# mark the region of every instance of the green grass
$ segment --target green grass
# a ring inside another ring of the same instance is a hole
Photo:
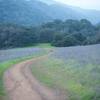
[[[6,95],[6,94],[3,81],[3,75],[6,70],[15,64],[20,63],[22,61],[29,60],[27,59],[35,58],[41,56],[42,56],[49,53],[51,51],[48,49],[44,49],[44,50],[35,54],[31,56],[25,57],[18,59],[11,60],[1,63],[0,64],[0,100],[4,100],[4,98]]]
[[[40,43],[36,45],[33,47],[45,48],[52,48],[53,46],[49,43]]]
[[[70,60],[67,62],[63,62],[62,60],[56,59],[47,58],[47,59],[39,61],[37,64],[36,62],[34,66],[33,64],[32,70],[33,74],[43,83],[49,87],[53,88],[57,88],[66,91],[66,95],[68,95],[70,99],[68,100],[100,100],[100,84],[100,65],[93,64],[92,62],[87,64],[82,64],[74,60]],[[99,70],[95,70],[98,69],[99,69]]]
[[[17,48],[12,48],[18,50],[19,50],[23,48],[46,48],[50,49],[51,47],[51,49],[55,47],[53,46],[49,43],[37,43],[39,44],[27,46],[23,47],[19,48],[21,47]]]

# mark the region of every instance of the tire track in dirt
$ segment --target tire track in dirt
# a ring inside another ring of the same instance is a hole
[[[4,81],[5,87],[6,89],[10,100],[64,100],[60,98],[62,97],[60,96],[59,96],[55,93],[54,92],[54,91],[48,88],[39,82],[32,74],[30,68],[31,70],[30,65],[33,64],[34,64],[34,62],[38,61],[47,57],[49,55],[44,55],[46,56],[37,57],[39,58],[34,58],[30,60],[25,61],[15,65],[7,71],[5,72],[4,77]]]

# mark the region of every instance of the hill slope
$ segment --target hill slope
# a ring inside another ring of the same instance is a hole
[[[74,7],[71,7],[67,5],[56,3],[58,2],[51,2],[48,0],[48,2],[42,2],[42,0],[33,0],[35,1],[31,0],[0,0],[0,22],[3,23],[7,22],[9,23],[13,23],[25,25],[36,25],[40,24],[44,22],[50,21],[54,19],[64,19],[62,20],[69,19],[80,19],[84,18],[89,20],[93,22],[94,23],[96,23],[100,21],[100,11],[90,10],[86,10]],[[48,4],[49,2],[49,6]]]
[[[43,10],[44,8],[45,10],[46,5],[42,3],[37,1],[33,1],[19,0],[4,0],[0,2],[0,22],[3,22],[14,23],[28,25],[35,24],[35,25],[40,23],[41,21],[41,23],[49,20],[52,19],[52,18],[47,15]]]

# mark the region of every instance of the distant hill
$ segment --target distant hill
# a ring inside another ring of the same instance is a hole
[[[54,19],[60,19],[64,20],[69,19],[82,19],[84,18],[89,20],[94,23],[100,22],[100,11],[92,10],[86,10],[74,7],[73,7],[55,2],[53,0],[49,1],[51,0],[0,0],[0,23],[14,23],[24,25],[38,25],[42,23],[50,21]]]
[[[100,22],[100,11],[98,10],[84,9],[83,9],[76,7],[71,7],[72,9],[82,14],[82,18],[84,18],[92,22],[92,23],[96,23]]]
[[[34,1],[30,0],[32,1],[20,0],[3,0],[1,1],[0,2],[0,22],[13,23],[27,25],[33,25],[31,24],[35,25],[39,24],[43,22],[46,22],[52,19],[49,15],[44,12],[47,12],[43,10],[48,8],[46,8],[47,6],[47,5],[37,1]]]

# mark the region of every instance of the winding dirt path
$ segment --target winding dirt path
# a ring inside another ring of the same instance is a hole
[[[30,67],[29,66],[35,62],[47,57],[49,55],[44,55],[46,56],[37,57],[39,58],[34,58],[30,60],[25,61],[18,64],[17,64],[11,68],[7,71],[5,72],[4,77],[4,81],[7,92],[10,100],[62,100],[60,96],[60,99],[59,96],[55,95],[57,94],[55,93],[50,89],[46,87],[37,80],[32,74],[30,70]]]

